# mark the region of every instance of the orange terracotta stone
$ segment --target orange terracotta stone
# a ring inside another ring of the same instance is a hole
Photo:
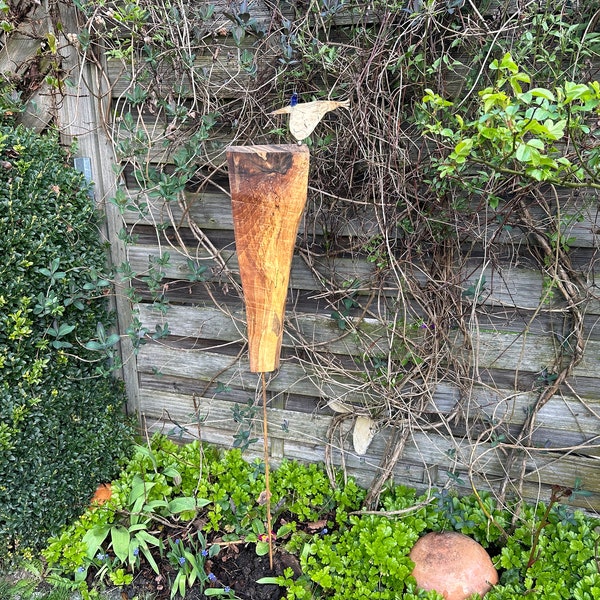
[[[455,532],[431,532],[421,537],[410,552],[410,558],[415,564],[412,574],[419,588],[426,590],[434,590],[443,595],[446,600],[464,600],[476,592],[482,597],[498,582],[498,575],[486,550],[477,542],[465,535]]]
[[[99,484],[91,500],[91,505],[100,505],[105,503],[111,497],[112,493],[112,489],[110,484]]]

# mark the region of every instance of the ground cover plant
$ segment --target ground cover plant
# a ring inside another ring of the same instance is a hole
[[[120,461],[127,453],[132,433],[123,416],[124,394],[121,384],[109,377],[105,358],[99,359],[94,347],[101,333],[114,346],[119,339],[106,333],[112,321],[105,300],[110,284],[102,275],[106,268],[106,251],[100,241],[100,219],[90,197],[90,187],[70,163],[70,152],[61,147],[56,132],[41,135],[10,122],[15,107],[3,114],[0,128],[0,252],[0,376],[0,562],[39,548],[45,540],[80,513],[98,482],[117,475]]]
[[[271,474],[275,553],[274,571],[268,569],[265,523],[264,466],[260,460],[245,461],[239,449],[223,451],[194,442],[180,446],[159,435],[147,445],[137,447],[133,457],[113,484],[113,495],[105,504],[91,507],[74,523],[50,541],[44,552],[54,583],[77,588],[88,598],[104,586],[120,585],[129,594],[150,594],[158,598],[200,598],[208,596],[257,600],[267,599],[358,598],[442,598],[436,593],[416,590],[408,553],[420,535],[428,531],[457,531],[469,535],[487,548],[500,574],[500,583],[486,596],[492,600],[505,600],[523,596],[542,599],[572,598],[579,600],[600,598],[599,520],[572,509],[558,501],[568,499],[570,491],[558,487],[547,505],[521,505],[519,514],[499,506],[490,494],[478,493],[462,498],[445,489],[421,495],[404,485],[386,486],[377,511],[361,510],[367,493],[351,480],[331,483],[322,467],[285,461]]]

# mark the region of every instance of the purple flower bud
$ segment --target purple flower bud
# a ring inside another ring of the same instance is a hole
[[[232,589],[228,586],[225,586],[223,591],[226,593],[229,593],[231,590]]]
[[[185,557],[180,557],[179,559],[179,563],[180,565],[184,565],[186,561]]]
[[[217,578],[215,574],[211,572],[208,575],[208,577],[209,581],[213,582],[216,581]]]
[[[201,551],[201,555],[205,557],[208,556],[208,550],[204,549]]]

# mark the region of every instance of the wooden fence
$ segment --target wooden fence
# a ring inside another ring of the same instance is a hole
[[[187,258],[173,253],[164,274],[169,284],[180,288],[174,297],[177,302],[165,316],[153,310],[151,303],[139,304],[140,318],[150,332],[169,323],[170,338],[142,346],[136,361],[139,378],[139,408],[147,427],[187,439],[195,437],[229,447],[244,425],[232,420],[232,402],[245,403],[256,396],[257,376],[249,372],[246,358],[243,304],[229,297],[224,311],[221,297],[218,306],[197,286],[190,284]],[[378,432],[364,457],[354,453],[352,442],[353,418],[342,423],[334,439],[329,435],[337,415],[328,407],[332,399],[368,406],[355,381],[340,379],[338,387],[324,381],[317,367],[294,355],[294,348],[307,343],[335,354],[358,356],[365,350],[355,341],[352,330],[342,333],[328,311],[300,311],[296,306],[292,320],[286,322],[282,367],[269,382],[271,447],[273,458],[284,457],[323,462],[327,452],[336,465],[342,465],[367,486],[384,456],[390,432],[385,429]],[[545,290],[540,272],[520,265],[498,265],[495,269],[473,262],[470,282],[484,276],[489,286],[485,303],[502,307],[505,314],[476,333],[473,342],[482,379],[465,406],[466,412],[485,414],[491,422],[509,420],[514,429],[521,425],[536,399],[535,382],[553,360],[556,335],[546,330],[550,322],[542,318],[524,333],[522,315],[538,309]],[[532,452],[527,462],[527,496],[533,498],[550,485],[581,485],[594,496],[582,495],[583,505],[597,507],[598,481],[598,374],[600,343],[597,326],[598,304],[591,301],[586,314],[586,347],[584,360],[575,370],[572,388],[551,401],[540,411],[532,441],[541,450]],[[503,448],[492,440],[472,445],[468,433],[456,431],[414,431],[394,472],[394,480],[419,487],[446,485],[449,480],[458,486],[472,478],[477,484],[488,486],[504,477]],[[231,239],[231,219],[228,195],[224,193],[202,196],[190,208],[195,223],[206,231],[218,231],[221,238]],[[319,294],[319,281],[299,257],[293,262],[290,298]],[[583,257],[593,254],[596,210],[595,203],[582,210],[589,211],[587,221],[578,223],[576,236]],[[451,414],[459,400],[458,389],[440,384],[429,412]],[[128,254],[134,271],[141,273],[148,268],[148,258],[164,255],[157,246],[135,245]],[[364,262],[339,260],[335,270],[341,280],[351,281],[374,267]],[[228,267],[236,274],[235,253],[229,244],[219,249]],[[524,383],[528,378],[532,392],[516,391],[512,384],[517,375]],[[148,222],[162,223],[162,206],[152,207]],[[258,423],[253,451],[260,454],[261,435]],[[129,226],[140,228],[139,216],[127,214]],[[380,326],[363,318],[356,327]],[[501,387],[491,393],[485,379]],[[457,338],[456,352],[468,351]],[[566,450],[581,445],[581,449]]]
[[[117,268],[127,262],[134,276],[129,281],[139,295],[132,305],[126,296],[128,280],[122,273],[117,302],[130,410],[138,414],[147,432],[161,431],[183,441],[197,438],[226,447],[248,443],[247,456],[260,456],[262,449],[261,426],[256,414],[259,380],[248,368],[243,302],[239,286],[224,150],[231,138],[224,134],[212,140],[206,164],[197,167],[217,174],[200,192],[190,184],[169,203],[139,188],[132,172],[120,181],[113,173],[114,149],[122,140],[117,119],[107,133],[101,124],[111,105],[117,116],[131,109],[133,83],[120,61],[108,61],[105,80],[95,64],[77,62],[77,51],[65,43],[64,64],[73,68],[77,85],[59,102],[58,111],[64,133],[78,136],[80,155],[90,157],[97,198],[108,213],[107,234]],[[453,345],[455,355],[469,365],[475,383],[466,394],[452,379],[438,379],[416,422],[406,420],[407,437],[391,473],[394,481],[421,489],[448,486],[461,491],[498,488],[507,475],[507,457],[512,449],[511,439],[527,419],[551,373],[557,345],[570,343],[563,336],[565,306],[552,300],[542,272],[513,250],[523,241],[518,231],[502,231],[493,214],[481,209],[481,239],[464,240],[471,246],[493,236],[506,242],[494,257],[472,253],[456,259],[465,292],[465,310],[472,311],[470,339],[461,330],[452,331],[445,342]],[[362,282],[355,292],[361,306],[367,305],[370,292],[366,284],[377,277],[378,265],[363,254],[306,258],[301,241],[320,227],[317,218],[319,194],[312,192],[299,236],[299,249],[293,262],[281,368],[268,379],[270,450],[274,463],[285,457],[305,461],[327,461],[369,486],[385,464],[384,457],[397,448],[398,419],[381,419],[367,452],[358,454],[352,441],[356,420],[377,400],[365,386],[364,357],[390,354],[390,342],[379,314],[371,316],[348,303],[349,310],[334,312],[350,294],[347,282]],[[523,468],[523,495],[530,500],[547,499],[552,485],[568,486],[579,492],[570,498],[574,506],[600,510],[600,327],[600,304],[595,293],[600,224],[596,195],[564,193],[560,203],[566,218],[562,233],[568,240],[575,268],[585,276],[584,356],[567,383],[539,411],[527,449],[508,476]],[[229,38],[218,38],[207,53],[196,58],[198,69],[211,69],[209,92],[217,94],[226,80],[244,87],[237,48]],[[368,235],[369,217],[347,220],[340,235],[350,248],[353,237]],[[129,334],[132,314],[147,332],[136,353]],[[120,186],[133,201],[120,211],[109,200]],[[409,337],[427,336],[435,323],[423,323],[404,333]],[[63,17],[66,37],[78,29],[69,10]],[[338,306],[322,299],[325,291],[337,291]],[[169,308],[156,301],[158,294],[168,298]],[[399,290],[390,288],[384,294],[391,299]],[[163,160],[155,148],[156,165]]]

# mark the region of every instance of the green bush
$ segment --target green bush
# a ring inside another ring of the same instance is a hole
[[[541,503],[536,506],[524,505],[518,527],[504,538],[502,533],[509,529],[513,514],[508,509],[500,509],[490,495],[455,496],[444,492],[434,492],[432,498],[418,497],[413,489],[397,486],[382,495],[382,509],[389,511],[406,510],[400,518],[368,515],[351,517],[348,524],[324,538],[316,538],[305,546],[301,555],[303,579],[319,586],[333,600],[348,598],[397,598],[402,591],[402,598],[442,598],[434,592],[417,591],[410,573],[413,567],[408,555],[417,538],[428,531],[459,531],[469,535],[487,548],[500,575],[500,581],[485,597],[490,600],[512,600],[516,598],[529,597],[546,600],[600,598],[600,578],[597,561],[597,550],[600,539],[599,521],[558,503],[548,507]],[[288,595],[288,599],[305,597]]]
[[[119,460],[127,451],[131,433],[123,417],[124,394],[121,385],[111,378],[97,374],[108,370],[85,345],[111,323],[104,298],[109,283],[99,275],[106,267],[106,253],[99,240],[99,221],[82,175],[68,165],[69,153],[62,149],[55,134],[41,136],[22,127],[0,126],[0,352],[0,557],[37,547],[82,510],[99,482],[113,477],[119,469]]]
[[[149,447],[138,446],[117,480],[112,481],[112,497],[106,504],[94,510],[88,510],[75,522],[63,530],[61,535],[51,539],[44,553],[49,565],[76,579],[80,569],[89,567],[96,550],[90,554],[86,538],[90,530],[101,531],[110,524],[130,529],[132,516],[140,514],[140,510],[132,510],[132,490],[144,481],[146,506],[155,508],[146,512],[149,519],[164,528],[164,532],[173,535],[182,527],[187,531],[186,521],[196,517],[196,513],[186,511],[168,527],[163,526],[170,517],[168,508],[175,499],[192,497],[211,499],[203,511],[204,533],[211,536],[221,535],[228,540],[240,540],[255,543],[265,531],[266,506],[257,500],[265,486],[263,463],[259,460],[247,462],[238,448],[220,453],[215,447],[203,446],[198,442],[178,445],[161,435],[154,435]],[[285,514],[287,525],[277,532],[286,539],[295,528],[295,521],[304,522],[334,515],[336,521],[347,520],[347,512],[358,509],[366,493],[352,481],[333,489],[323,468],[316,465],[305,466],[295,462],[284,460],[279,468],[272,473],[273,504],[277,515]],[[161,540],[161,548],[166,547],[165,540]],[[184,531],[175,534],[185,538]],[[296,545],[304,543],[301,538]]]

